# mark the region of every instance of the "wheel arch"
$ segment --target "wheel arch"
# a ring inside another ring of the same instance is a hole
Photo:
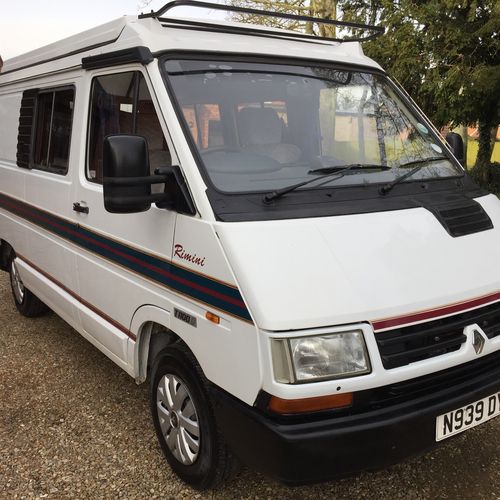
[[[137,382],[140,383],[145,382],[148,376],[149,370],[157,354],[170,344],[180,341],[190,350],[190,348],[178,334],[171,330],[170,325],[171,316],[169,311],[153,305],[145,305],[136,310],[132,319],[131,324],[130,331],[136,337],[131,358],[134,368],[134,375]]]
[[[9,257],[13,251],[13,249],[11,245],[6,241],[2,239],[0,239],[0,269],[6,271],[8,270]]]

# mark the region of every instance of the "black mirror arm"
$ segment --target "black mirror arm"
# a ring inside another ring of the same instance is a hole
[[[192,215],[196,214],[196,210],[188,188],[184,178],[178,165],[171,165],[168,166],[156,168],[154,172],[157,177],[165,176],[169,179],[169,183],[173,181],[178,191],[176,196],[174,196],[174,200],[169,200],[166,202],[160,202],[156,204],[158,208],[174,209],[182,213]]]
[[[121,208],[125,209],[132,204],[147,204],[156,203],[157,208],[175,210],[179,212],[194,215],[196,211],[188,189],[178,166],[166,166],[157,168],[154,175],[135,177],[128,177],[124,176],[114,177],[107,176],[103,178],[103,185],[111,187],[122,187],[158,184],[175,185],[174,191],[178,194],[166,193],[147,194],[140,196],[136,195],[132,196],[119,196],[113,193],[112,202],[117,209]]]
[[[168,195],[162,193],[157,194],[153,194],[149,195],[128,197],[126,196],[113,196],[113,204],[117,206],[121,206],[126,207],[133,203],[137,202],[142,203],[155,203],[164,202],[168,200]]]
[[[168,177],[165,175],[153,175],[145,177],[104,177],[102,182],[108,185],[121,186],[148,185],[164,183],[168,181]]]
[[[181,168],[177,165],[168,165],[170,166],[166,166],[155,168],[154,172],[155,176],[170,175],[175,175],[176,171],[179,172]]]

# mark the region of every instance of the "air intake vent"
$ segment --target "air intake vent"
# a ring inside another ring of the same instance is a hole
[[[391,369],[434,357],[458,350],[467,339],[463,332],[466,326],[476,324],[480,326],[487,336],[491,339],[500,335],[500,302],[495,303],[481,308],[421,324],[393,329],[380,333],[376,333],[376,338],[383,364],[386,369]]]
[[[453,393],[460,394],[466,392],[472,388],[480,388],[500,377],[500,350],[491,354],[457,366],[417,378],[374,389],[358,392],[355,396],[355,411],[359,412],[375,410],[393,406],[408,402],[416,403],[419,398],[423,399],[428,406],[428,398],[434,398],[438,400],[443,397],[442,392],[446,393],[447,398]]]
[[[493,228],[493,223],[481,205],[477,201],[464,198],[452,202],[424,207],[432,212],[450,235],[454,237],[459,237],[487,230]]]

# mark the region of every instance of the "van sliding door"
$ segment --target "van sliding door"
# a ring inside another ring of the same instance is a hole
[[[18,256],[37,272],[35,276],[26,277],[27,284],[46,301],[49,306],[74,327],[78,327],[79,318],[70,296],[77,290],[76,261],[72,252],[74,231],[71,197],[77,171],[77,138],[74,131],[76,96],[76,88],[72,82],[54,87],[41,87],[34,91],[34,112],[31,122],[31,140],[26,158],[26,165],[30,170],[26,172],[25,179],[26,192],[25,199],[26,205],[21,212],[33,226],[28,232],[28,245],[25,255]],[[61,294],[65,295],[67,299],[61,299]]]

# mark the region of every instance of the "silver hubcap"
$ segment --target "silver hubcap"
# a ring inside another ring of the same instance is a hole
[[[11,266],[11,281],[13,292],[17,302],[21,304],[23,301],[25,289],[18,271],[15,261],[12,261]]]
[[[184,382],[176,376],[169,374],[165,374],[160,380],[157,388],[156,405],[161,429],[167,445],[172,454],[182,463],[186,465],[191,465],[197,460],[200,444],[200,431],[197,413],[191,397]]]

